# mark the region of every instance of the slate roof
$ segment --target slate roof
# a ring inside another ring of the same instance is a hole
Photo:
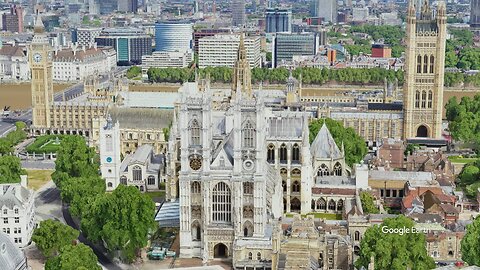
[[[0,48],[0,55],[2,55],[12,57],[25,57],[26,55],[26,48],[21,46],[17,46],[5,45]]]
[[[368,110],[372,110],[391,111],[402,111],[403,109],[403,104],[401,103],[368,103]]]
[[[27,269],[21,266],[26,264],[26,260],[25,256],[21,250],[15,246],[10,237],[4,233],[0,232],[0,268],[3,270],[8,270]]]
[[[0,208],[5,206],[10,209],[13,209],[14,206],[18,206],[19,208],[23,208],[23,204],[29,201],[31,196],[33,195],[33,192],[24,187],[19,184],[2,184],[0,187]]]
[[[320,159],[328,159],[332,158],[334,159],[338,159],[342,158],[342,153],[335,142],[325,123],[324,123],[318,133],[315,139],[312,143],[310,149],[313,158]]]

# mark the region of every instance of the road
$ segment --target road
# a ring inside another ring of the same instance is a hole
[[[35,193],[36,217],[38,222],[48,219],[54,219],[66,224],[78,230],[78,228],[70,214],[67,207],[63,205],[60,196],[60,192],[51,180]],[[85,237],[81,231],[80,232],[79,241],[91,247],[98,258],[99,262],[105,269],[114,270],[123,270],[116,265],[106,256],[102,252],[99,248],[91,244]]]

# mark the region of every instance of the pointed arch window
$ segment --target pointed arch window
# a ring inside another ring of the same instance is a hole
[[[343,175],[342,174],[342,167],[340,163],[338,161],[334,166],[334,175],[339,176]]]
[[[423,73],[428,73],[428,61],[429,63],[428,58],[428,57],[426,54],[424,57],[424,61],[423,66],[424,64]]]
[[[255,131],[251,121],[248,120],[245,124],[243,128],[243,147],[248,148],[254,148],[255,146],[254,141],[255,135]]]
[[[275,146],[273,144],[269,144],[267,151],[267,161],[270,163],[275,163]]]
[[[328,204],[328,210],[336,210],[335,207],[336,209],[336,204],[334,200],[332,199],[331,199]]]
[[[287,146],[284,144],[282,144],[280,148],[280,163],[287,163]]]
[[[301,173],[300,169],[296,168],[292,170],[291,174],[292,178],[299,178],[301,177]]]
[[[354,236],[354,240],[356,241],[360,241],[360,232],[359,231],[355,231]]]
[[[292,192],[300,192],[300,183],[298,181],[294,181],[293,185],[292,186]]]
[[[287,192],[287,185],[285,181],[282,181],[282,184],[283,192]]]
[[[343,201],[341,198],[337,203],[337,211],[342,211],[343,209]]]
[[[300,161],[300,152],[299,145],[295,143],[293,146],[292,151],[292,163],[299,163]]]
[[[428,105],[427,103],[428,108],[432,108],[433,97],[433,93],[434,92],[430,91],[428,93]]]
[[[191,123],[190,129],[191,135],[191,139],[192,145],[200,145],[200,133],[201,131],[200,126],[197,119],[193,119],[193,120]]]
[[[322,164],[318,170],[317,172],[317,176],[329,176],[330,174],[328,167],[324,164]]]
[[[422,91],[422,95],[421,108],[426,108],[426,105],[427,95],[426,91]]]
[[[199,182],[198,181],[194,181],[193,183],[192,181],[191,188],[191,193],[194,194],[200,194],[201,192],[201,187]]]
[[[326,200],[322,198],[321,197],[318,201],[317,199],[317,208],[321,210],[326,210]]]
[[[421,99],[420,95],[420,91],[416,91],[415,98],[415,108],[419,108],[420,106],[420,97]]]
[[[434,71],[434,57],[432,54],[430,57],[430,73],[432,73],[433,75]]]
[[[142,179],[142,170],[140,166],[134,166],[132,172],[133,177],[133,181],[141,181]]]
[[[417,73],[421,73],[422,67],[421,69],[422,65],[422,58],[419,54],[417,57]]]
[[[253,195],[253,190],[254,186],[252,182],[244,182],[243,185],[243,192],[244,194]]]
[[[127,185],[127,177],[123,176],[121,176],[120,179],[120,184]]]
[[[212,194],[212,221],[220,223],[231,223],[231,192],[229,187],[224,182],[220,182],[214,186]]]

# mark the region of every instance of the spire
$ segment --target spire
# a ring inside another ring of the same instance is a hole
[[[45,28],[40,14],[37,10],[36,22],[35,20],[34,31],[34,33],[43,33],[45,32]]]
[[[239,46],[237,54],[237,59],[234,66],[232,77],[232,84],[231,88],[232,92],[232,98],[235,98],[235,91],[241,91],[245,93],[247,97],[252,97],[251,72],[250,68],[250,64],[247,58],[247,54],[245,46],[244,36],[244,32],[241,32]]]

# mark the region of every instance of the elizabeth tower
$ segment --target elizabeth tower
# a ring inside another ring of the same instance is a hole
[[[52,50],[41,19],[40,15],[38,15],[35,22],[33,39],[29,49],[29,61],[31,69],[31,84],[33,121],[32,126],[38,128],[47,128],[51,126],[50,117],[50,109],[53,102],[53,90],[52,57]]]

